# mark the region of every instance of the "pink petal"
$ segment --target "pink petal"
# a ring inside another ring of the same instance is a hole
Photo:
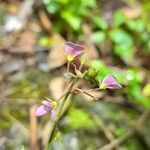
[[[107,75],[103,80],[103,83],[109,85],[113,84],[117,84],[117,81],[115,77],[111,75]]]
[[[116,89],[121,88],[121,85],[118,84],[117,80],[114,76],[110,75],[107,75],[104,79],[102,83],[103,84],[104,84],[106,88],[112,89]]]
[[[49,101],[45,100],[43,101],[42,102],[43,106],[44,104],[44,109],[48,112],[50,112],[52,109],[51,103]]]
[[[75,57],[79,55],[83,52],[84,49],[85,48],[80,45],[76,44],[75,48],[74,49],[73,53]]]
[[[66,53],[72,54],[74,50],[75,46],[75,44],[71,42],[66,42],[65,49]]]
[[[40,106],[36,109],[35,114],[37,116],[42,116],[48,113],[49,112],[44,109],[44,105],[43,105],[41,106]]]
[[[67,42],[65,48],[66,53],[73,55],[75,57],[79,55],[83,52],[84,48],[84,47],[78,44],[75,44],[71,42]]]
[[[81,51],[74,50],[73,54],[74,56],[75,57],[81,54],[83,52]]]
[[[50,101],[44,100],[43,99],[42,104],[48,107],[51,107],[51,105]]]
[[[75,50],[82,51],[84,50],[84,47],[78,44],[77,43],[75,48],[77,49]]]

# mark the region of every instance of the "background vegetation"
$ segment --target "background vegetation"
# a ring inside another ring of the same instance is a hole
[[[46,97],[54,99],[62,95],[65,88],[65,81],[63,77],[66,67],[66,61],[64,55],[64,45],[65,41],[71,41],[81,43],[85,48],[89,58],[87,64],[91,69],[90,79],[94,78],[100,81],[106,74],[111,74],[115,76],[123,87],[121,90],[111,91],[107,91],[100,93],[91,91],[91,95],[102,97],[102,101],[94,101],[82,94],[71,97],[71,103],[62,118],[59,124],[59,129],[63,138],[60,141],[60,135],[56,134],[55,138],[52,144],[52,149],[89,150],[105,149],[130,150],[146,150],[150,149],[150,123],[149,119],[150,97],[150,60],[150,14],[150,4],[149,0],[42,0],[25,0],[4,0],[0,2],[0,111],[0,149],[36,149],[44,149],[45,143],[49,129],[49,116],[37,119],[34,114],[35,107]],[[85,89],[90,87],[90,83],[86,85],[83,81],[80,86]],[[93,69],[99,72],[97,75],[93,75]]]

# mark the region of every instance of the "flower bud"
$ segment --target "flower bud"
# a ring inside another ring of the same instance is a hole
[[[100,89],[117,89],[121,88],[121,85],[120,85],[115,77],[111,75],[107,75],[103,80],[101,84],[100,85]]]
[[[91,78],[95,78],[96,77],[98,72],[94,69],[93,68],[89,68],[86,75],[87,75],[87,77]]]

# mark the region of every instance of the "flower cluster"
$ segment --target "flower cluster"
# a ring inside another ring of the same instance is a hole
[[[69,63],[73,61],[75,59],[80,57],[84,50],[84,47],[78,44],[75,44],[71,42],[67,42],[65,46],[65,50],[67,55],[67,59]],[[38,116],[42,116],[46,114],[50,114],[52,119],[53,120],[55,116],[56,103],[57,102],[53,101],[44,100],[43,102],[42,100],[42,105],[38,107],[35,113]],[[105,76],[103,80],[99,85],[99,89],[117,89],[121,88],[121,85],[120,85],[115,77],[111,75],[106,75],[108,76]],[[75,68],[75,70],[76,75],[75,75],[71,73],[68,74],[72,74],[73,77],[83,78],[86,72],[85,73],[81,73],[81,68],[83,64],[84,66],[85,60],[86,59],[82,59],[80,68],[78,69],[76,69],[76,66],[73,64]]]
[[[66,93],[58,100],[62,100],[60,101],[56,100],[54,101],[47,99],[49,100],[43,100],[41,105],[36,109],[35,114],[37,116],[42,116],[48,114],[50,115],[51,119],[53,122],[53,127],[52,131],[53,131],[62,113],[62,111],[64,108],[65,103],[70,94],[74,92],[72,91],[75,91],[75,89],[74,87],[78,80],[80,79],[84,79],[86,80],[88,75],[91,76],[92,76],[92,80],[96,80],[95,79],[97,72],[92,70],[92,68],[87,69],[83,69],[86,62],[86,58],[84,52],[84,47],[78,44],[75,44],[71,42],[67,42],[65,46],[65,50],[67,59],[67,76],[71,76],[71,78],[67,78],[69,82],[71,82],[70,86],[68,87]],[[97,90],[112,89],[117,89],[121,88],[121,85],[120,85],[115,77],[111,75],[106,75],[102,81],[103,82],[99,82],[98,87],[98,88],[92,90]],[[74,62],[76,61],[74,60],[80,60],[80,65],[78,68]],[[82,92],[88,95],[89,96],[90,94],[86,92],[85,92],[81,89],[77,88],[76,89],[78,89],[78,92]],[[74,70],[72,73],[70,70],[70,66],[71,64],[74,68]],[[96,97],[92,96],[90,96],[94,98]],[[50,137],[52,136],[52,132],[50,136]],[[73,76],[73,80],[72,78]],[[58,108],[57,106],[58,104]]]

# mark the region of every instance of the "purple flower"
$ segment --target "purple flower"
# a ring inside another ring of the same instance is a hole
[[[75,44],[71,42],[66,42],[65,49],[65,50],[67,54],[67,55],[72,56],[72,58],[79,56],[83,51],[84,49],[84,47],[78,44]]]
[[[102,82],[100,86],[100,89],[117,89],[121,88],[121,85],[120,85],[115,77],[111,75],[107,75],[107,77],[106,75]]]
[[[55,102],[49,102],[51,101],[44,100],[43,102],[42,100],[42,105],[37,108],[35,112],[35,115],[38,116],[42,116],[49,113],[51,116],[52,120],[53,120],[55,116],[54,103]]]

